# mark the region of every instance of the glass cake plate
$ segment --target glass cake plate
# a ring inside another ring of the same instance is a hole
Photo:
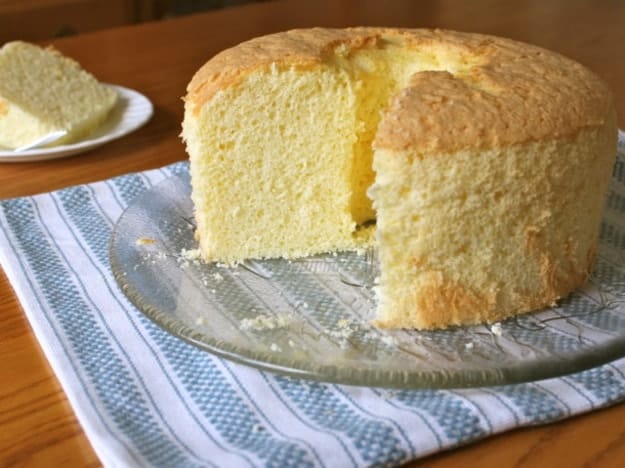
[[[379,330],[369,324],[375,305],[372,287],[377,268],[370,252],[347,252],[315,256],[295,261],[279,260],[250,261],[235,267],[203,262],[197,258],[188,176],[173,176],[140,196],[120,217],[113,234],[110,251],[111,267],[122,290],[143,313],[169,332],[219,356],[265,370],[293,376],[346,384],[404,388],[445,388],[507,384],[552,377],[586,369],[625,355],[625,153],[622,139],[602,226],[597,266],[588,284],[560,302],[558,306],[487,326],[458,327],[440,331]]]

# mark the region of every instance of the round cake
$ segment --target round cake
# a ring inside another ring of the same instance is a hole
[[[218,54],[201,67],[188,85],[182,135],[188,150],[199,247],[205,260],[235,263],[249,258],[300,257],[327,251],[375,247],[380,269],[377,287],[377,326],[427,329],[494,321],[554,304],[588,279],[594,262],[603,205],[615,157],[616,119],[611,95],[599,78],[581,65],[562,56],[531,45],[497,37],[440,30],[359,28],[345,29],[312,29],[289,31],[253,39]]]

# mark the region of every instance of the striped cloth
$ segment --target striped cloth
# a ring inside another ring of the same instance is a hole
[[[131,305],[118,288],[110,270],[107,251],[112,228],[125,207],[140,193],[175,173],[188,170],[184,162],[163,168],[35,196],[0,201],[0,260],[39,341],[95,451],[105,466],[231,466],[316,466],[339,467],[380,465],[393,466],[422,456],[472,442],[509,429],[555,421],[612,404],[625,398],[625,359],[573,375],[531,383],[487,388],[446,390],[393,390],[337,385],[288,378],[242,366],[204,352],[164,332]],[[625,158],[625,134],[621,133],[619,150]]]

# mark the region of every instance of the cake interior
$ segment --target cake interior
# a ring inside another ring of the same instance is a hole
[[[252,72],[239,84],[219,91],[202,109],[199,118],[185,122],[188,147],[194,180],[192,196],[197,214],[200,246],[205,257],[227,262],[233,262],[254,257],[295,257],[333,250],[359,247],[371,243],[374,229],[370,223],[376,216],[367,192],[374,180],[372,143],[383,112],[392,96],[405,87],[411,75],[423,70],[437,70],[458,74],[470,69],[470,59],[446,50],[442,52],[431,47],[411,49],[396,38],[386,38],[359,48],[340,45],[328,52],[319,65],[313,69],[275,65]],[[220,205],[221,200],[228,200],[227,206]]]

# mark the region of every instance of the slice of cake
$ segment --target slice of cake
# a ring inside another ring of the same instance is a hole
[[[0,50],[0,147],[14,149],[31,143],[53,132],[62,131],[66,132],[65,136],[54,143],[59,144],[74,141],[86,135],[102,123],[116,102],[117,94],[113,89],[100,83],[90,74],[81,68],[77,62],[50,48],[45,49],[26,42],[16,41],[5,44]]]
[[[250,258],[295,257],[374,244],[379,254],[378,325],[386,327],[433,328],[495,321],[552,304],[586,281],[593,265],[602,208],[615,156],[616,120],[610,93],[598,78],[582,66],[555,53],[507,39],[448,31],[357,28],[295,30],[254,39],[216,55],[197,72],[187,89],[183,135],[190,158],[192,190],[200,249],[205,259],[231,263]]]

